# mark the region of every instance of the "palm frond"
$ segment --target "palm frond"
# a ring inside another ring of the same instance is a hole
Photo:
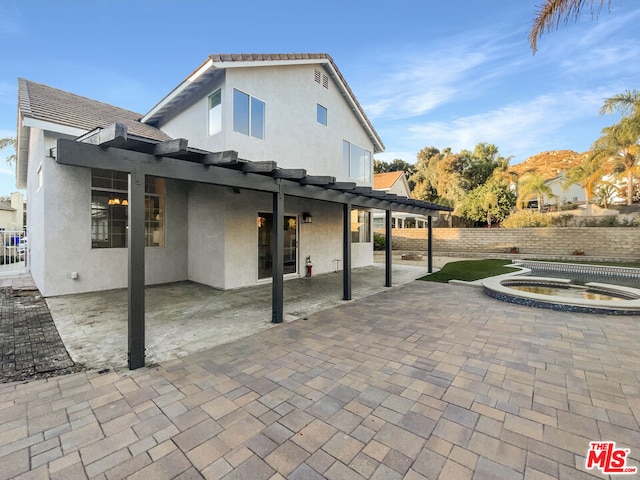
[[[623,93],[615,95],[609,98],[606,98],[603,105],[600,110],[600,115],[609,114],[617,111],[624,116],[632,115],[636,116],[640,115],[640,91],[634,89],[632,90],[627,90]]]
[[[605,2],[610,3],[611,0],[546,0],[539,8],[528,37],[534,55],[537,50],[537,40],[541,37],[543,33],[557,28],[563,21],[566,25],[570,20],[577,21],[583,8],[586,3],[590,3],[592,15],[598,16]]]

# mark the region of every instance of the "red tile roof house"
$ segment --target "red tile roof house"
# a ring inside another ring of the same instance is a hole
[[[336,259],[342,260],[346,299],[350,298],[350,269],[373,263],[370,207],[435,214],[441,207],[371,190],[373,154],[384,151],[383,143],[331,57],[325,54],[211,55],[145,115],[19,78],[17,184],[28,191],[29,270],[40,291],[47,296],[129,287],[129,322],[144,329],[144,285],[189,280],[225,290],[271,281],[274,285],[274,321],[282,321],[282,280],[305,275],[305,260],[310,257],[314,275],[335,270]],[[130,363],[134,369],[145,361],[139,359]],[[352,215],[363,221],[350,222]]]
[[[407,180],[406,175],[403,171],[397,171],[393,172],[389,172],[374,174],[373,181],[373,189],[410,198],[412,197],[410,188]],[[398,212],[392,212],[392,224],[393,228],[407,228],[409,225],[416,228],[426,228],[428,220],[426,216],[412,213]],[[384,228],[384,222],[385,212],[376,209],[372,211],[374,231]]]

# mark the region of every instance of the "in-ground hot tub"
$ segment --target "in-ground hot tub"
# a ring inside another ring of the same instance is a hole
[[[640,289],[602,283],[591,282],[584,285],[574,285],[567,279],[539,277],[511,276],[509,277],[494,277],[483,280],[484,293],[493,298],[507,302],[534,307],[573,312],[615,315],[640,315]]]

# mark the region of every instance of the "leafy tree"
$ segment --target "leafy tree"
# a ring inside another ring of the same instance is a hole
[[[15,150],[16,148],[16,139],[17,138],[13,137],[0,138],[0,151],[6,148],[11,147],[13,148],[14,152],[13,154],[9,155],[6,159],[7,164],[11,165],[15,162],[16,158]]]
[[[535,197],[538,202],[538,209],[541,213],[545,197],[550,199],[555,197],[552,190],[541,175],[535,172],[529,172],[523,176],[521,183],[519,186],[519,194],[517,198],[517,208],[523,208],[525,202]]]
[[[545,31],[549,31],[559,26],[561,22],[568,23],[569,19],[577,20],[585,4],[591,3],[591,13],[597,16],[605,2],[610,3],[611,0],[545,0],[539,8],[528,36],[533,53],[537,52],[537,41]]]
[[[634,180],[640,173],[640,168],[638,164],[640,159],[640,146],[638,142],[640,139],[640,119],[633,117],[625,117],[618,124],[602,129],[603,135],[593,144],[592,149],[593,153],[592,156],[599,161],[607,161],[613,164],[613,169],[614,173],[618,179],[626,177],[627,191],[627,205],[633,204],[633,190]]]
[[[466,195],[456,210],[456,214],[462,217],[479,222],[486,222],[489,228],[494,221],[500,222],[508,216],[515,203],[515,196],[505,181],[491,181],[477,187]]]

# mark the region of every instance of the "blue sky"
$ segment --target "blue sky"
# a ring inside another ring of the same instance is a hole
[[[375,158],[389,161],[397,157],[412,163],[423,146],[470,150],[479,142],[493,143],[515,164],[538,152],[563,149],[586,151],[605,126],[615,123],[618,117],[597,115],[603,99],[627,89],[640,88],[640,5],[635,1],[616,0],[594,20],[587,8],[579,22],[566,25],[541,37],[538,54],[532,55],[526,38],[539,0],[451,0],[445,2],[330,0],[319,1],[295,0],[173,1],[129,0],[57,1],[45,0],[0,0],[0,137],[15,135],[18,76],[142,113],[146,112],[212,53],[330,53],[386,145],[386,152]],[[2,162],[0,166],[0,196],[15,190],[14,171]]]

